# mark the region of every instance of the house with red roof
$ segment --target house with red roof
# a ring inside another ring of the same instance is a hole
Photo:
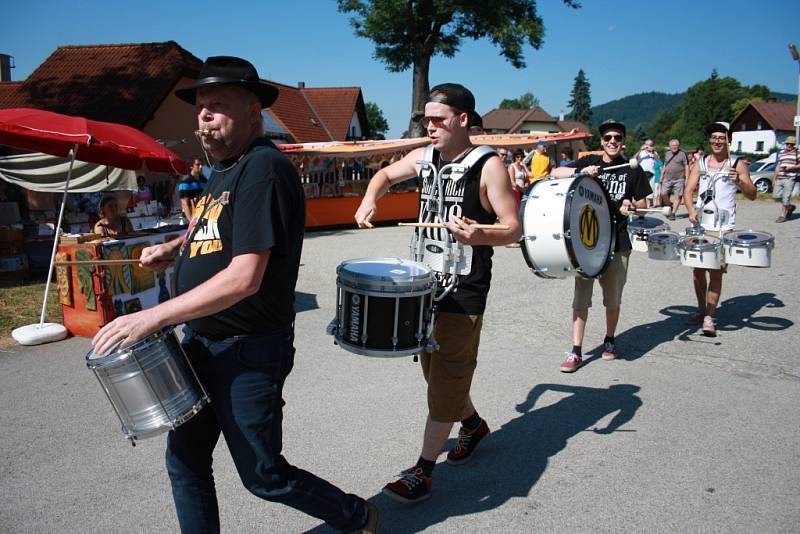
[[[196,124],[195,110],[174,96],[173,91],[195,82],[202,66],[202,61],[173,41],[159,43],[150,43],[64,46],[58,47],[25,81],[0,81],[0,108],[33,107],[98,120],[122,123],[139,129],[160,140],[179,155],[188,158],[201,150],[193,135]],[[362,139],[369,135],[364,99],[359,87],[307,88],[302,83],[295,87],[265,80],[279,89],[279,96],[274,105],[262,112],[266,135],[277,142],[297,143],[339,141]]]
[[[732,147],[735,152],[762,154],[767,154],[775,148],[783,144],[786,138],[795,133],[793,118],[796,112],[796,107],[795,103],[773,102],[751,102],[731,121]]]

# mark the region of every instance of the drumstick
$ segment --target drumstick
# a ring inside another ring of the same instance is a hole
[[[405,226],[429,228],[445,228],[445,225],[442,223],[437,223],[421,222],[409,223],[399,222],[397,226]],[[474,224],[468,225],[472,228],[481,229],[490,229],[505,230],[509,229],[509,225],[501,224],[479,224]]]
[[[671,212],[671,206],[666,206],[659,208],[631,208],[630,211],[641,212],[660,213],[664,215],[669,215]]]
[[[84,265],[114,265],[137,264],[141,261],[138,259],[99,259],[95,260],[83,260],[61,261],[54,262],[55,266]]]
[[[631,159],[630,161],[624,164],[614,165],[616,166],[605,167],[600,170],[604,171],[617,169],[626,167],[630,167],[632,169],[636,169],[638,166],[638,161],[635,159]]]

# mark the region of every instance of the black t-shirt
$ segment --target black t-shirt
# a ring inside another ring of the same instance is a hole
[[[627,199],[631,201],[644,199],[647,195],[651,194],[652,190],[640,167],[635,168],[625,167],[606,172],[602,171],[603,168],[628,163],[624,157],[618,155],[612,162],[605,162],[601,155],[592,154],[579,159],[568,166],[579,170],[592,165],[600,166],[601,172],[597,177],[602,183],[612,199],[613,216],[617,233],[615,248],[615,252],[623,252],[630,251],[632,247],[627,229],[628,219],[619,213],[619,208],[623,200]]]
[[[199,201],[196,213],[202,213],[196,224],[200,227],[182,249],[176,264],[177,294],[185,293],[201,284],[228,266],[234,256],[270,250],[270,257],[258,292],[215,314],[187,322],[188,326],[201,335],[215,340],[237,335],[268,333],[290,326],[294,319],[294,294],[303,242],[305,222],[305,199],[296,170],[269,140],[259,139],[254,142],[239,162],[234,159],[220,164],[222,168],[235,164],[229,171],[212,173],[205,193]]]

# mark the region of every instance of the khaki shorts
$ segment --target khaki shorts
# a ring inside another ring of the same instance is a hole
[[[626,283],[630,251],[615,254],[607,269],[598,279],[603,292],[603,304],[606,308],[613,309],[620,308],[623,289]],[[574,297],[572,307],[576,310],[589,309],[592,305],[592,298],[594,279],[575,276],[575,282]]]
[[[482,315],[439,312],[435,320],[435,338],[441,348],[433,353],[422,352],[420,360],[424,377],[428,385],[427,397],[430,417],[436,422],[458,422],[468,415],[464,413],[471,386],[472,379],[477,363],[477,356],[482,324]]]

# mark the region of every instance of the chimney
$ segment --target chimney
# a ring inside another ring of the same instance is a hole
[[[0,53],[0,82],[6,82],[11,81],[11,68],[15,68],[12,56]]]
[[[301,89],[305,88],[305,82],[303,81],[299,81],[297,85],[299,89]]]
[[[560,111],[559,114],[559,121],[562,122],[565,120],[565,115],[563,111]]]

